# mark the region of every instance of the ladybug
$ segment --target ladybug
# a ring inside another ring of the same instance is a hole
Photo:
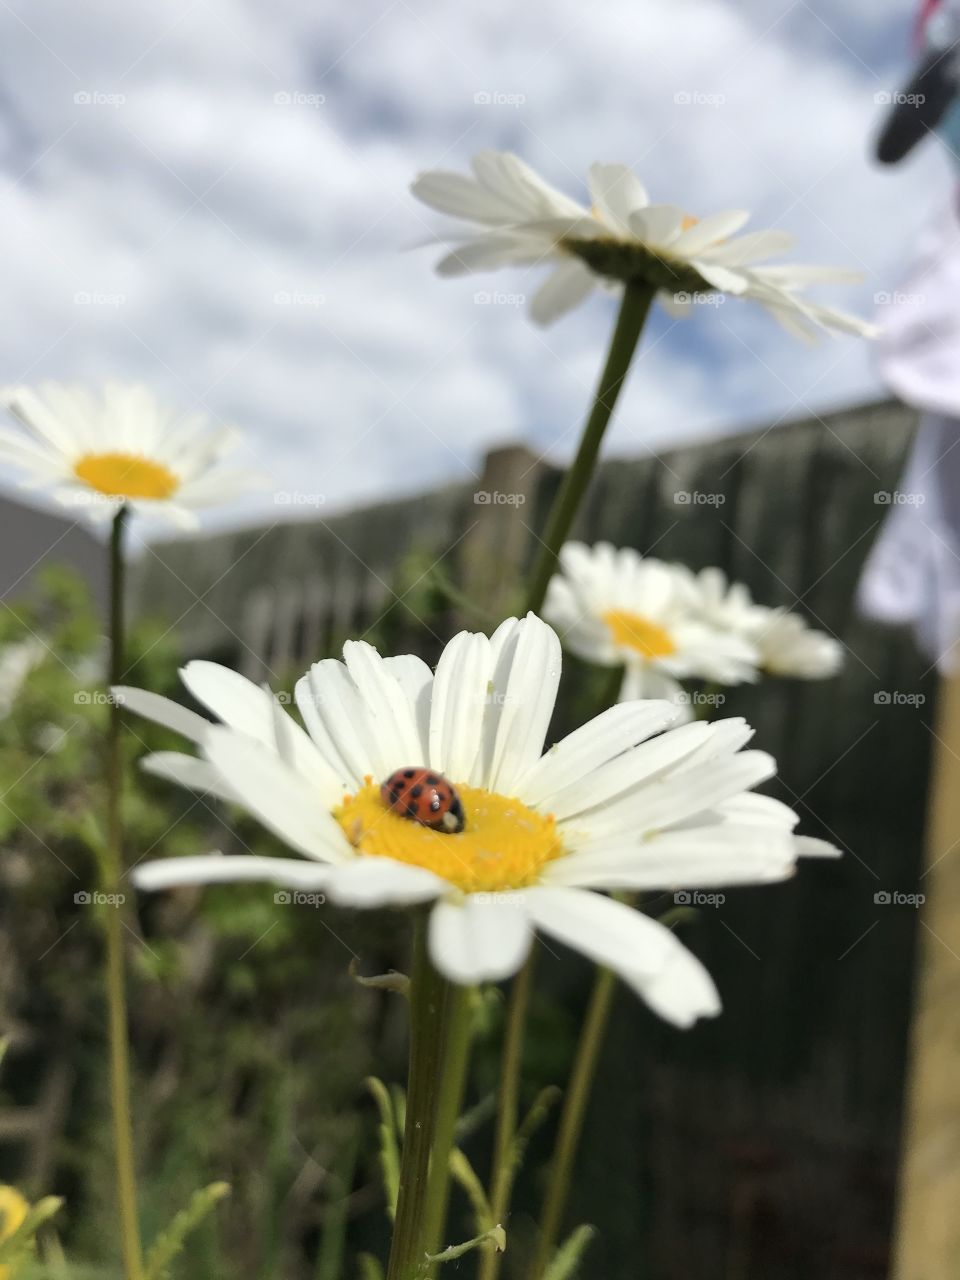
[[[381,800],[393,812],[434,830],[450,834],[462,832],[465,820],[462,803],[456,789],[443,775],[421,767],[409,767],[396,770],[380,787]]]

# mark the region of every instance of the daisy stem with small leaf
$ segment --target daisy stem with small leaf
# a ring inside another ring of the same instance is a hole
[[[426,913],[418,913],[414,933],[414,950],[410,992],[410,1048],[405,1121],[395,1222],[386,1280],[422,1280],[425,1260],[434,1238],[443,1231],[446,1204],[449,1157],[462,1096],[469,1042],[469,989],[455,987],[439,974],[428,957]]]
[[[596,466],[603,439],[628,373],[655,294],[655,287],[641,283],[626,284],[605,364],[575,458],[561,483],[551,508],[527,592],[525,610],[538,612],[542,606],[563,545],[569,535]],[[507,1218],[513,1175],[513,1151],[516,1131],[522,1051],[532,980],[533,952],[514,982],[510,994],[498,1100],[498,1113],[491,1186],[491,1206],[495,1221],[502,1222]],[[497,1280],[501,1255],[491,1251],[484,1257],[480,1270],[480,1280]]]
[[[142,1280],[143,1266],[138,1216],[130,1092],[130,1077],[122,909],[115,903],[105,907],[106,983],[110,1069],[110,1092],[114,1139],[114,1153],[124,1275],[127,1280]],[[122,728],[119,705],[111,698],[109,705],[107,769],[107,840],[102,872],[105,895],[120,895],[123,875],[121,801],[122,775]],[[113,520],[109,554],[109,687],[118,685],[124,676],[124,557],[123,538],[127,509],[121,506]]]

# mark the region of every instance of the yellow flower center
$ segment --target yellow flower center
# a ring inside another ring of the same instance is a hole
[[[143,456],[121,452],[85,454],[74,465],[74,475],[99,492],[112,497],[162,500],[171,496],[179,487],[180,481],[166,466]]]
[[[683,217],[681,224],[681,230],[686,231],[699,223],[700,219],[699,217],[688,214]]]
[[[605,612],[602,617],[610,629],[615,644],[622,647],[630,648],[647,659],[652,659],[669,656],[676,652],[676,645],[669,632],[658,624],[630,611],[613,609]]]
[[[380,786],[368,777],[357,795],[348,795],[334,814],[358,854],[387,857],[432,871],[465,892],[494,892],[521,888],[534,882],[545,865],[564,853],[554,818],[538,814],[518,800],[459,783],[456,788],[465,810],[465,830],[452,834],[434,830],[390,810],[381,799]]]

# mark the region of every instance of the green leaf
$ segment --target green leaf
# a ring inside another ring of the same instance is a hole
[[[505,1252],[507,1245],[506,1234],[502,1226],[497,1225],[470,1240],[458,1245],[451,1246],[436,1254],[426,1256],[419,1268],[419,1274],[425,1274],[428,1269],[435,1264],[456,1260],[473,1250],[488,1242],[492,1242],[497,1252]]]
[[[224,1182],[216,1182],[196,1192],[187,1206],[174,1217],[168,1227],[154,1241],[145,1262],[145,1280],[167,1280],[171,1264],[182,1251],[189,1235],[206,1219],[217,1203],[230,1193],[230,1185]]]
[[[460,1143],[464,1142],[483,1126],[486,1122],[496,1115],[497,1107],[497,1098],[495,1093],[491,1092],[483,1097],[472,1107],[461,1115],[457,1122],[455,1132],[456,1141]]]
[[[581,1225],[575,1229],[557,1251],[545,1273],[544,1280],[573,1280],[577,1273],[585,1251],[596,1234],[595,1228],[588,1225]]]
[[[360,1269],[360,1280],[384,1280],[384,1271],[382,1266],[378,1260],[371,1254],[363,1254],[358,1257],[358,1262]]]
[[[349,964],[349,974],[358,984],[366,988],[384,990],[409,997],[410,980],[408,976],[398,971],[391,971],[385,974],[366,977],[359,974],[356,957]]]
[[[391,1222],[395,1219],[400,1176],[399,1138],[394,1104],[386,1087],[377,1077],[368,1077],[365,1082],[377,1105],[381,1121],[378,1131],[380,1143],[380,1160],[385,1192],[387,1212]]]
[[[473,1209],[476,1229],[478,1233],[487,1232],[494,1225],[492,1211],[482,1184],[466,1155],[458,1148],[453,1148],[450,1153],[449,1166],[452,1177],[456,1180],[466,1193]]]
[[[514,1171],[518,1170],[522,1164],[530,1139],[547,1118],[551,1109],[557,1104],[563,1093],[557,1086],[549,1086],[541,1090],[538,1094],[518,1129],[513,1142],[511,1160]]]

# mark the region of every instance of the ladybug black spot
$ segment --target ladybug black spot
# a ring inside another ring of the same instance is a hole
[[[422,785],[418,783],[411,788],[409,793],[412,798],[417,798],[423,793],[423,789]]]

